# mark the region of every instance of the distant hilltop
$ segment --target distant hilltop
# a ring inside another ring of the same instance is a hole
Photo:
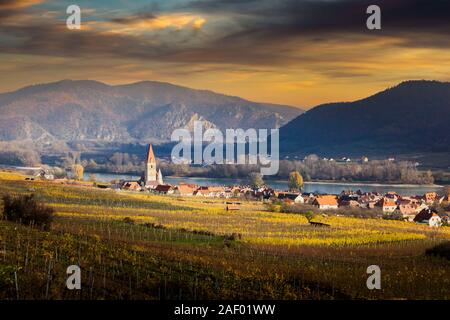
[[[238,97],[228,96],[204,90],[196,90],[167,83],[148,81],[125,85],[111,86],[100,82],[87,80],[75,81],[66,80],[58,82],[31,86],[10,93],[0,94],[0,141],[21,141],[28,140],[43,144],[47,144],[57,140],[66,142],[75,141],[130,142],[167,142],[173,130],[179,128],[190,128],[196,120],[202,120],[210,127],[216,127],[223,130],[230,128],[279,128],[300,114],[303,110],[288,106],[252,102]]]
[[[450,151],[450,82],[424,81],[408,81],[367,98],[353,102],[324,104],[307,111],[283,127],[280,132],[280,147],[283,154],[305,155],[315,153],[325,156],[370,155],[387,155],[425,153],[446,153]],[[450,166],[450,152],[446,163]]]

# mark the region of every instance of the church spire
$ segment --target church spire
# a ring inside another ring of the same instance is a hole
[[[147,163],[154,163],[156,162],[152,146],[152,144],[149,144],[149,147],[147,157]]]
[[[156,159],[153,151],[152,144],[149,144],[148,152],[147,157],[147,162],[145,166],[145,180],[146,186],[154,185],[157,181],[157,180]]]
[[[157,180],[160,185],[164,184],[163,179],[162,173],[160,168],[157,175]]]

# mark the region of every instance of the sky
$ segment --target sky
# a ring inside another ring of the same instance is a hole
[[[199,89],[207,89],[256,101],[291,105],[306,108],[327,102],[352,101],[371,95],[406,80],[423,79],[450,81],[450,1],[446,0],[234,0],[122,0],[118,1],[108,0],[0,0],[0,92],[12,91],[28,85],[71,79],[90,79],[112,84],[121,84],[149,80],[163,81]],[[367,8],[371,3],[381,7],[382,30],[368,30],[366,26]],[[81,30],[70,30],[66,27],[67,7],[76,3],[81,9]]]

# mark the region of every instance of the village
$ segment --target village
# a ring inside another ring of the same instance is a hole
[[[182,182],[177,185],[165,184],[163,178],[161,170],[157,170],[155,157],[152,146],[149,144],[145,174],[140,181],[129,181],[123,180],[111,185],[110,189],[140,192],[150,192],[155,194],[188,197],[197,197],[230,199],[226,204],[226,210],[239,210],[239,202],[233,202],[231,199],[259,200],[268,203],[278,203],[284,206],[297,206],[301,209],[317,209],[323,212],[331,213],[348,209],[349,211],[357,209],[376,212],[378,217],[395,219],[424,224],[434,227],[438,227],[450,224],[450,194],[440,196],[435,192],[430,192],[420,195],[402,196],[393,191],[383,194],[376,192],[368,192],[345,190],[338,195],[329,194],[303,193],[299,191],[284,191],[272,189],[265,186],[257,188],[249,186],[201,186]],[[438,206],[447,210],[437,210]]]
[[[146,192],[161,195],[184,197],[225,198],[226,210],[233,211],[240,209],[240,201],[259,201],[266,204],[279,207],[278,211],[303,213],[310,211],[319,211],[322,215],[353,216],[362,218],[370,217],[399,220],[423,224],[433,227],[448,226],[450,222],[450,191],[447,187],[441,196],[436,192],[428,192],[418,195],[401,195],[392,191],[384,193],[376,192],[345,190],[338,194],[324,194],[317,192],[304,192],[300,189],[282,190],[274,189],[264,185],[259,186],[239,185],[208,186],[182,182],[176,185],[165,183],[161,170],[157,168],[157,163],[153,148],[150,143],[145,161],[145,171],[140,180],[124,180],[114,181],[110,184],[94,183],[97,188],[115,190],[119,192]],[[34,168],[35,172],[32,178],[25,178],[29,180],[37,179],[63,182],[67,179],[56,179],[52,174],[41,168]]]

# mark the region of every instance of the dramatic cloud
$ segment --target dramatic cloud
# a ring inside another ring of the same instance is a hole
[[[46,0],[1,0],[0,3],[0,10],[7,9],[12,9],[23,8],[39,4],[44,2]]]
[[[243,96],[253,99],[295,104],[303,106],[327,101],[358,98],[403,80],[415,78],[433,78],[439,80],[450,80],[449,1],[403,0],[380,0],[376,2],[382,9],[382,31],[369,31],[366,27],[366,8],[373,1],[357,0],[200,0],[192,1],[180,0],[147,2],[138,0],[124,4],[120,1],[96,2],[79,1],[82,11],[82,30],[70,31],[65,28],[65,9],[69,1],[0,1],[0,62],[15,56],[17,75],[23,74],[30,61],[40,61],[42,68],[30,68],[33,77],[15,78],[17,82],[0,82],[0,88],[10,89],[15,85],[23,85],[31,78],[37,81],[54,80],[59,76],[97,79],[114,83],[130,80],[144,80],[150,77]],[[2,75],[0,81],[12,78]]]

